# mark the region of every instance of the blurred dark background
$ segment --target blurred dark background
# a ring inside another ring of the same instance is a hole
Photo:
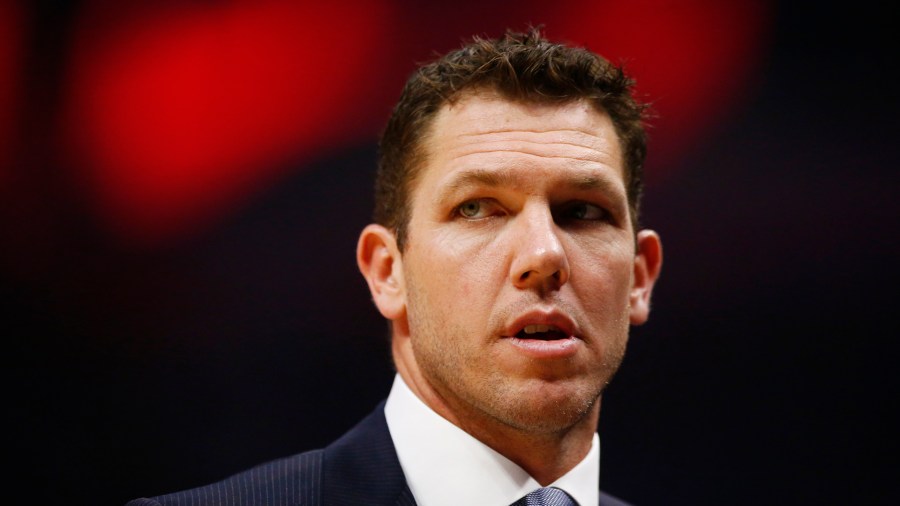
[[[603,399],[601,487],[637,504],[897,504],[900,497],[898,426],[897,234],[898,104],[895,78],[894,21],[880,2],[652,1],[469,1],[430,5],[408,0],[362,0],[345,3],[264,1],[0,2],[0,287],[10,502],[33,504],[110,504],[204,484],[266,460],[322,446],[349,428],[387,394],[392,377],[384,324],[372,305],[353,259],[357,232],[369,221],[376,138],[406,77],[418,63],[459,45],[462,38],[543,23],[548,37],[587,46],[632,70],[641,97],[654,103],[644,220],[664,238],[666,260],[650,323],[634,330],[625,365]]]

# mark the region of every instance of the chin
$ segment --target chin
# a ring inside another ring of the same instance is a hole
[[[602,388],[595,385],[550,385],[544,384],[536,387],[525,388],[510,399],[505,400],[506,408],[501,410],[498,417],[506,424],[523,431],[543,433],[552,433],[567,430],[590,418],[598,404]]]

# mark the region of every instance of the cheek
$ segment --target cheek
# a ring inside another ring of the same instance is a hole
[[[506,277],[506,252],[497,235],[472,232],[446,227],[427,240],[429,247],[423,252],[431,273],[440,273],[444,281],[445,289],[467,296],[477,297],[486,293],[493,293],[500,288]]]
[[[588,309],[597,314],[608,314],[612,312],[616,312],[624,307],[627,309],[633,274],[633,261],[629,255],[592,255],[573,262],[572,282]]]

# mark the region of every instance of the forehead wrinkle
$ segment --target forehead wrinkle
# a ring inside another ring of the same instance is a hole
[[[604,143],[595,143],[601,146],[589,145],[581,143],[571,142],[559,140],[542,141],[538,140],[508,139],[488,139],[486,140],[465,143],[470,146],[477,146],[504,143],[513,143],[521,145],[554,146],[554,145],[571,147],[603,153],[603,149],[607,147]]]
[[[607,164],[603,157],[593,156],[553,155],[541,154],[530,150],[509,148],[511,149],[483,150],[476,150],[459,154],[455,154],[452,158],[456,160],[461,160],[468,157],[488,154],[489,153],[512,153],[529,157],[534,157],[544,159],[556,159],[585,162],[589,164],[601,164],[605,166],[612,166]]]
[[[507,138],[501,134],[517,133],[546,135],[549,134],[558,134],[561,136],[565,134],[573,134],[578,137],[587,137],[598,140],[598,136],[593,133],[581,129],[571,128],[561,128],[549,130],[541,129],[517,128],[501,129],[503,128],[495,128],[480,131],[464,132],[455,135],[458,137],[490,136],[494,135]]]
[[[497,153],[516,153],[551,159],[568,159],[599,163],[614,167],[618,166],[620,156],[617,143],[611,143],[603,138],[576,130],[567,130],[579,134],[577,139],[570,136],[559,136],[548,139],[544,132],[537,138],[521,138],[501,134],[507,132],[522,133],[517,130],[507,130],[499,135],[495,132],[474,134],[458,134],[447,139],[442,143],[445,158],[458,159],[473,155]],[[501,149],[494,149],[498,144]]]
[[[488,130],[476,132],[460,133],[451,136],[450,144],[454,138],[462,140],[464,144],[476,145],[501,142],[528,143],[539,145],[553,145],[568,146],[593,150],[599,152],[615,151],[618,146],[618,142],[611,142],[604,137],[599,136],[594,133],[576,129],[535,130],[521,129],[507,129],[505,130]],[[470,140],[470,138],[482,138],[479,140]]]

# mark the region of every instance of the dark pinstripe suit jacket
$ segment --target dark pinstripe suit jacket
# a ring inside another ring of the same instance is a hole
[[[322,450],[316,450],[269,462],[210,485],[156,497],[131,500],[126,506],[358,506],[416,506],[415,501],[407,485],[386,424],[383,401],[376,410],[338,440]],[[601,492],[600,506],[629,506],[620,500]]]

